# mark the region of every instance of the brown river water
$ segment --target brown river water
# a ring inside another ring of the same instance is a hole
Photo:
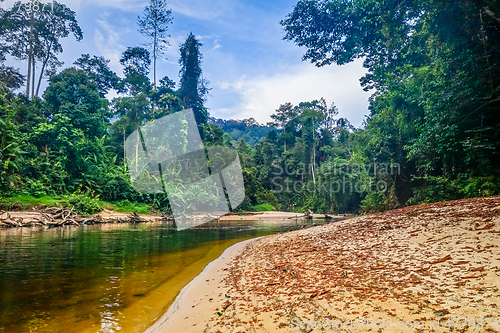
[[[142,332],[164,313],[183,287],[199,274],[207,264],[219,257],[228,247],[243,240],[297,229],[313,223],[305,221],[290,220],[286,221],[250,221],[214,222],[192,229],[178,231],[168,223],[112,224],[44,229],[38,228],[0,229],[0,333],[48,332],[83,333]],[[315,225],[325,222],[314,220]]]

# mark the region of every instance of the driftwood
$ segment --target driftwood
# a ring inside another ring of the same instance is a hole
[[[129,217],[129,222],[134,223],[147,222],[146,220],[140,217],[140,215],[135,212],[133,212]]]
[[[69,208],[53,207],[47,207],[42,209],[35,209],[29,212],[24,212],[17,214],[17,212],[10,212],[0,211],[0,227],[16,227],[41,226],[57,227],[58,226],[73,225],[78,226],[91,224],[110,223],[136,223],[147,222],[147,220],[143,219],[140,215],[134,212],[125,218],[105,219],[100,215],[84,216],[74,213],[74,207]],[[11,216],[11,213],[22,216],[16,218]]]

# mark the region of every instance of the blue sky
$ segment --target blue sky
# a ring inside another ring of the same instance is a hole
[[[363,92],[358,81],[365,72],[360,61],[342,67],[332,66],[318,68],[300,60],[304,50],[290,42],[282,40],[284,34],[278,22],[293,10],[296,0],[174,0],[167,2],[173,11],[173,23],[170,27],[170,46],[166,51],[164,59],[158,62],[158,78],[168,75],[174,82],[179,82],[179,46],[192,31],[204,45],[201,50],[203,57],[202,69],[211,89],[206,104],[214,117],[239,119],[253,117],[261,123],[270,121],[269,115],[283,103],[290,102],[294,104],[324,97],[328,104],[335,102],[342,117],[346,117],[356,126],[360,126],[367,112],[369,93]],[[122,0],[61,0],[77,13],[77,17],[85,37],[80,43],[69,37],[63,42],[64,52],[60,57],[68,67],[83,53],[102,55],[111,60],[110,67],[122,76],[122,69],[118,61],[122,52],[129,46],[143,45],[147,40],[137,32],[137,16],[141,14],[148,1]]]

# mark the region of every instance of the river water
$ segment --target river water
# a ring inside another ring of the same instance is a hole
[[[0,230],[0,333],[41,332],[87,333],[142,332],[164,313],[182,288],[201,272],[206,265],[217,258],[228,247],[243,240],[297,229],[312,224],[306,221],[289,220],[285,221],[250,221],[214,222],[192,229],[177,231],[169,223],[109,224],[91,226],[44,229],[38,228],[20,228]]]

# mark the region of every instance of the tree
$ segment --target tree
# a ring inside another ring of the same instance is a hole
[[[324,115],[324,123],[325,127],[329,132],[333,132],[336,122],[336,118],[335,118],[338,114],[338,110],[337,105],[336,107],[334,103],[332,103],[330,108],[326,108]]]
[[[361,1],[311,1],[301,0],[295,6],[293,12],[280,22],[286,33],[284,39],[293,41],[300,46],[305,46],[307,49],[302,60],[309,60],[319,67],[335,63],[340,65],[348,63],[359,57],[367,57],[367,62],[389,63],[393,60],[397,59],[397,55],[410,37],[416,26],[422,20],[422,11],[427,12],[426,3],[413,1],[404,2],[397,0],[381,1],[377,0]]]
[[[357,58],[364,58],[364,66],[369,73],[359,80],[364,88],[377,90],[370,100],[370,114],[366,124],[367,138],[363,154],[383,163],[399,162],[403,171],[394,180],[396,198],[400,204],[407,202],[410,184],[415,191],[414,201],[456,198],[456,193],[465,193],[469,196],[491,193],[492,184],[500,184],[500,174],[496,166],[500,163],[500,117],[497,111],[500,104],[500,51],[494,41],[499,39],[498,6],[492,1],[402,1],[398,0],[336,1],[304,1],[298,2],[293,11],[281,23],[286,33],[284,38],[307,48],[303,58],[319,66],[335,63],[340,65],[348,63]],[[340,125],[342,140],[346,139],[347,132]]]
[[[97,89],[101,98],[105,97],[109,90],[115,88],[115,87],[119,81],[119,77],[109,68],[108,64],[111,60],[106,59],[102,56],[99,57],[94,55],[92,58],[89,54],[83,54],[73,63],[76,65],[84,71],[85,71],[91,81],[92,81],[97,85]]]
[[[279,129],[283,129],[284,152],[286,152],[286,126],[293,118],[297,117],[298,114],[294,107],[291,103],[284,103],[286,104],[281,104],[277,111],[269,117],[275,121],[268,124],[272,126],[275,126]]]
[[[16,170],[18,169],[17,159],[21,154],[21,141],[19,137],[19,129],[17,125],[13,120],[16,111],[11,107],[12,99],[11,101],[12,96],[5,88],[0,85],[0,189],[5,193],[11,190],[11,178]]]
[[[141,93],[149,93],[150,89],[150,82],[147,76],[150,71],[151,60],[149,51],[141,47],[128,47],[126,51],[123,52],[120,62],[124,67],[125,79],[117,85],[118,91],[121,92],[130,91],[134,95]]]
[[[27,83],[27,95],[32,97],[38,95],[41,80],[45,76],[49,77],[55,74],[56,69],[64,64],[58,60],[57,55],[63,51],[62,45],[59,40],[67,37],[72,33],[78,42],[84,37],[76,19],[76,13],[63,4],[53,1],[53,11],[52,6],[36,10],[37,3],[32,1],[27,10],[20,10],[16,5],[4,14],[4,18],[5,26],[2,38],[7,44],[9,53],[18,60],[28,60]],[[41,63],[41,67],[35,91],[35,70],[37,61]]]
[[[7,28],[6,11],[2,8],[0,8],[0,36],[4,36],[7,32]],[[8,46],[2,37],[1,39],[0,37],[0,63],[3,63],[6,59],[5,55],[8,54],[9,50]]]
[[[172,23],[172,10],[167,8],[167,2],[164,0],[150,0],[143,13],[143,17],[138,17],[139,32],[150,39],[148,45],[153,52],[153,69],[154,75],[153,88],[156,92],[156,64],[157,58],[161,58],[163,51],[168,44],[165,38],[166,36],[171,37],[165,33],[168,31],[168,25]]]
[[[90,81],[88,77],[84,71],[70,68],[51,78],[49,86],[45,92],[44,97],[47,106],[47,110],[45,115],[49,120],[58,115],[68,118],[74,128],[82,130],[84,134],[93,137],[101,137],[104,133],[107,113],[97,91],[97,87],[95,83]]]
[[[44,112],[44,119],[29,130],[29,142],[35,149],[30,149],[30,167],[24,172],[37,181],[43,179],[48,183],[53,192],[62,194],[75,191],[79,185],[88,185],[87,179],[92,169],[92,161],[100,159],[102,152],[102,142],[105,135],[109,116],[106,103],[100,99],[95,83],[90,81],[85,72],[74,68],[69,68],[51,78],[49,85],[44,94],[43,108]],[[37,100],[30,102],[34,104]]]
[[[144,93],[140,93],[131,97],[120,97],[113,99],[111,104],[114,116],[118,119],[110,125],[108,138],[116,153],[121,159],[125,157],[124,147],[124,143],[127,137],[140,126],[152,117],[150,110],[150,102]]]
[[[200,48],[203,44],[198,41],[192,33],[190,33],[187,39],[180,47],[180,54],[181,56],[179,60],[181,67],[179,74],[180,78],[180,85],[179,94],[185,109],[192,108],[197,122],[199,124],[203,124],[207,122],[208,117],[208,113],[204,105],[205,99],[209,89],[206,86],[207,82],[203,79],[201,65],[202,55],[200,52]]]
[[[152,98],[154,102],[158,105],[159,109],[158,110],[154,109],[152,113],[152,118],[157,119],[167,115],[173,113],[183,110],[182,102],[174,89],[176,85],[174,81],[165,76],[164,78],[160,79],[157,91],[152,94]]]
[[[24,75],[20,74],[19,69],[10,66],[0,65],[0,84],[4,84],[6,88],[13,89],[13,90],[17,89],[21,87],[25,79]]]
[[[150,119],[150,113],[149,102],[145,94],[140,94],[133,97],[125,97],[115,98],[112,103],[114,112],[114,114],[120,117],[120,121],[124,121],[127,123],[126,130],[127,135],[135,130],[145,122]]]
[[[149,51],[144,48],[140,47],[128,47],[126,51],[123,52],[120,62],[124,67],[124,74],[128,75],[133,73],[145,76],[149,75],[151,62],[150,55]]]
[[[311,174],[312,172],[314,183],[315,181],[315,176],[316,152],[316,148],[318,140],[317,137],[317,130],[324,118],[324,114],[320,110],[316,110],[312,108],[304,107],[303,108],[299,118],[301,124],[302,138],[304,144],[306,148],[303,155],[305,164],[311,165]]]

